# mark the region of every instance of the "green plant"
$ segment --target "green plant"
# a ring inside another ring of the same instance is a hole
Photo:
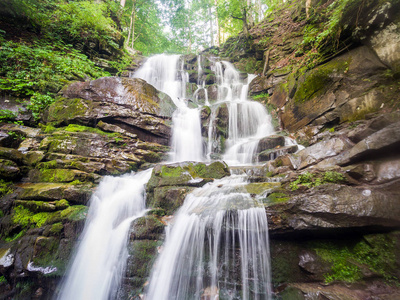
[[[8,120],[12,120],[16,118],[18,114],[17,113],[7,109],[1,109],[0,112],[0,122],[2,122]]]
[[[4,196],[5,195],[9,194],[13,192],[13,190],[12,186],[13,186],[12,182],[8,182],[2,179],[0,179],[0,197]]]
[[[24,235],[25,234],[25,230],[20,231],[19,233],[15,234],[12,236],[6,237],[5,240],[7,242],[11,242],[18,239]]]
[[[368,235],[354,243],[350,244],[336,243],[331,242],[323,243],[313,243],[314,248],[319,256],[324,260],[331,263],[331,270],[323,275],[327,283],[334,281],[354,282],[361,279],[363,275],[361,269],[367,269],[381,276],[387,280],[396,280],[393,274],[395,273],[395,265],[397,244],[396,239],[389,235],[378,234],[376,235]]]
[[[10,130],[7,134],[12,138],[16,140],[24,140],[26,137],[22,134],[17,132],[11,131]]]
[[[7,279],[2,275],[1,277],[0,275],[0,286],[2,284],[6,284],[7,283]]]
[[[293,191],[297,190],[300,186],[304,186],[308,188],[316,187],[323,184],[328,183],[339,183],[347,181],[343,174],[340,173],[335,171],[327,171],[322,174],[313,174],[309,172],[305,172],[305,173],[299,175],[294,181],[289,184],[289,189]]]
[[[46,95],[36,92],[35,91],[30,99],[30,104],[28,104],[27,108],[31,110],[33,116],[36,120],[40,119],[40,113],[42,113],[51,104],[56,100],[47,93]]]

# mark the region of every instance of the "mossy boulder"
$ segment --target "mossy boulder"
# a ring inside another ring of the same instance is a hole
[[[156,187],[153,191],[148,197],[147,203],[148,207],[155,208],[161,208],[164,212],[164,213],[168,215],[172,215],[183,203],[185,199],[187,194],[191,192],[195,187],[179,186],[165,186],[163,187]]]
[[[163,165],[157,165],[154,169],[150,180],[146,188],[151,191],[156,187],[171,186],[201,186],[214,179],[219,179],[230,175],[228,167],[225,163],[217,161],[210,164],[189,162],[177,164]]]
[[[159,239],[161,234],[163,234],[165,225],[158,219],[152,215],[148,215],[138,219],[133,222],[131,226],[131,230],[130,239],[133,240],[155,240]]]
[[[31,182],[51,182],[58,183],[79,182],[93,181],[99,178],[94,174],[87,173],[82,171],[70,169],[34,169],[29,172],[29,178]]]
[[[15,162],[10,160],[4,159],[0,159],[0,179],[12,180],[15,179],[19,176],[20,172],[20,170]]]
[[[30,183],[21,185],[22,190],[19,196],[20,199],[25,200],[54,201],[57,200],[65,199],[73,203],[82,204],[86,204],[88,201],[93,190],[93,184],[81,184],[77,185],[62,183]]]
[[[166,120],[170,119],[173,112],[176,108],[170,97],[163,93],[158,91],[152,86],[140,79],[128,78],[107,77],[88,82],[76,82],[66,87],[61,91],[63,96],[50,106],[47,118],[47,122],[54,124],[63,124],[76,123],[88,125],[97,123],[101,121],[120,127],[125,132],[130,135],[137,135],[140,139],[150,142],[156,142],[164,145],[168,145],[171,132],[169,124]]]

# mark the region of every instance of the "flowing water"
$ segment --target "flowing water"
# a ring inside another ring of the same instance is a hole
[[[177,108],[173,115],[172,121],[173,123],[172,128],[173,132],[172,139],[172,151],[170,157],[170,162],[195,161],[203,161],[203,145],[201,133],[200,109],[191,109],[187,106],[186,91],[186,85],[188,81],[188,75],[183,69],[183,61],[181,61],[179,55],[168,56],[166,55],[157,55],[148,59],[142,68],[135,73],[133,77],[142,78],[160,90],[169,95],[174,102]]]
[[[166,239],[162,251],[153,268],[146,294],[146,300],[218,299],[218,295],[223,299],[271,299],[269,260],[268,227],[265,211],[262,205],[245,190],[246,176],[233,175],[228,178],[217,180],[191,192],[167,229]],[[180,56],[157,55],[148,59],[144,66],[135,73],[134,77],[142,78],[171,97],[177,108],[172,117],[172,149],[169,162],[194,161],[204,161],[216,151],[215,140],[217,109],[220,105],[227,104],[229,115],[228,136],[226,142],[227,150],[222,157],[231,165],[251,164],[260,139],[273,133],[270,117],[262,105],[247,99],[248,85],[253,77],[241,80],[238,72],[229,62],[218,62],[214,65],[218,86],[218,99],[210,105],[206,96],[206,103],[211,109],[207,143],[202,140],[200,115],[201,107],[189,109],[186,92],[188,77]],[[89,214],[75,258],[58,299],[116,299],[127,258],[127,237],[131,221],[145,214],[145,186],[151,175],[151,169],[134,175],[104,178],[91,200]],[[199,81],[202,74],[201,61],[199,56]],[[204,82],[198,81],[198,90],[204,88]]]
[[[178,211],[168,234],[161,254],[156,263],[152,273],[146,299],[161,300],[198,299],[215,299],[218,294],[223,299],[267,299],[271,296],[269,270],[268,225],[264,208],[244,189],[245,178],[238,176],[232,176],[214,182],[197,189],[187,196],[183,205]]]
[[[128,255],[127,248],[127,237],[131,222],[135,219],[145,214],[145,191],[144,187],[150,178],[152,169],[133,175],[126,175],[119,177],[108,176],[104,178],[91,198],[87,221],[73,262],[67,274],[66,280],[63,284],[58,299],[67,300],[103,300],[115,298],[121,280]]]

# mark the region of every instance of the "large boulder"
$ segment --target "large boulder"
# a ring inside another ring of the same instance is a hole
[[[313,234],[314,236],[330,234],[334,235],[346,232],[350,232],[354,233],[372,230],[397,228],[400,227],[400,195],[398,187],[400,183],[398,180],[384,186],[371,187],[354,187],[335,184],[326,184],[294,196],[286,202],[270,206],[266,209],[269,216],[269,223],[270,235],[274,236],[285,235],[308,235]]]
[[[171,214],[182,205],[187,193],[196,187],[200,187],[211,181],[225,177],[230,175],[229,169],[225,163],[217,161],[210,164],[189,162],[165,165],[157,165],[154,169],[151,177],[147,185],[147,191],[148,195],[147,200],[149,207],[158,208],[162,208],[166,214]]]
[[[171,130],[167,120],[171,118],[172,114],[176,107],[169,96],[157,90],[152,86],[140,79],[128,78],[104,77],[93,81],[85,82],[74,82],[63,89],[61,93],[63,95],[58,100],[49,107],[48,115],[46,119],[48,123],[59,124],[79,123],[87,125],[92,125],[102,121],[116,125],[129,132],[137,135],[140,139],[150,142],[156,142],[168,146]]]

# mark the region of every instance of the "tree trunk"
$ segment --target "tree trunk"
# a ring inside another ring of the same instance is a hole
[[[211,38],[211,46],[214,46],[215,45],[214,41],[213,26],[212,13],[211,4],[208,9],[209,13],[210,30]]]
[[[219,26],[219,22],[217,10],[218,3],[217,0],[214,0],[215,10],[215,17],[217,29],[217,42],[216,44],[219,48],[221,41],[220,30]]]
[[[121,6],[124,7],[126,3],[126,0],[121,0],[120,3]]]
[[[132,49],[133,47],[134,35],[134,31],[135,25],[134,25],[136,13],[135,8],[135,2],[137,1],[133,1],[132,12],[131,11],[130,24],[127,39],[127,40],[126,44],[128,48],[129,47],[130,39],[132,35]]]

